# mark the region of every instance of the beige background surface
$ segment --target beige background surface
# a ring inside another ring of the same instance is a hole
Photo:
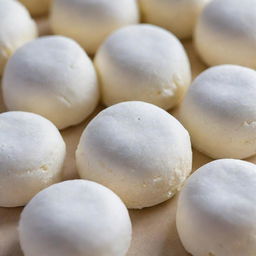
[[[130,250],[127,256],[186,256],[188,255],[183,248],[179,240],[176,229],[175,222],[177,195],[174,198],[157,206],[141,210],[131,210],[130,214],[133,226],[133,238]],[[0,208],[0,256],[21,256],[23,255],[19,246],[17,227],[19,218],[22,208]],[[78,126],[66,129],[62,133],[66,142],[68,152],[66,162],[64,166],[64,179],[69,179],[78,178],[74,161],[74,153],[81,134],[84,128],[91,118],[100,111],[104,107],[98,107],[93,116]],[[194,51],[191,41],[184,41],[184,45],[189,55],[191,62],[193,74],[194,77],[206,68],[199,60]],[[193,171],[208,162],[212,160],[194,150],[193,161]],[[47,22],[43,21],[39,21],[41,35],[48,33],[48,29]],[[4,107],[0,99],[0,112],[4,112]],[[177,109],[169,112],[177,116]],[[256,163],[256,156],[248,160]]]

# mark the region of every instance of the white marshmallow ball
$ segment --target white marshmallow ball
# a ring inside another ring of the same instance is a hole
[[[5,112],[0,115],[0,206],[9,207],[23,206],[38,192],[48,186],[61,180],[61,172],[65,156],[66,150],[65,144],[57,128],[48,120],[38,115],[25,112]]]
[[[52,0],[18,0],[21,2],[26,6],[30,13],[34,16],[44,15],[47,14],[50,7],[50,5],[52,2]]]
[[[165,28],[169,30],[175,34],[179,38],[188,38],[192,36],[193,32],[197,19],[205,5],[212,0],[167,0],[163,1],[155,0],[140,0],[141,7],[142,11],[142,16],[145,22],[157,25]]]
[[[142,102],[124,102],[105,109],[94,118],[86,128],[81,137],[76,153],[76,162],[79,173],[82,178],[92,180],[100,183],[110,188],[122,198],[128,208],[140,208],[152,206],[160,203],[172,197],[180,188],[191,170],[192,155],[189,134],[177,120],[165,111],[151,104]]]
[[[256,131],[256,71],[245,67],[229,65],[223,65],[210,68],[197,77],[190,87],[186,96],[181,106],[180,113],[180,119],[182,123],[189,132],[191,136],[193,146],[203,153],[213,158],[234,158],[243,159],[256,154],[256,141],[255,137]]]
[[[33,21],[25,7],[18,2],[13,0],[0,0],[0,76],[2,75],[5,65],[10,56],[21,46],[27,42],[33,39],[37,36],[37,28],[35,22]]]
[[[189,178],[179,196],[176,220],[178,233],[183,244],[186,250],[194,256],[204,256],[208,255],[225,256],[229,255],[236,256],[247,256],[256,254],[256,188],[256,166],[251,163],[239,160],[227,159],[222,159],[207,164],[200,168]]]
[[[59,0],[55,0],[53,3],[50,18],[51,27],[54,33],[64,35],[73,38],[81,44],[89,54],[94,54],[104,39],[111,33],[117,29],[131,24],[135,24],[139,22],[139,12],[137,4],[137,0]]]
[[[149,102],[165,109],[170,109],[180,102],[191,81],[191,77],[190,64],[184,48],[177,38],[169,32],[157,26],[143,24],[130,26],[121,29],[113,33],[103,44],[98,51],[95,58],[95,65],[98,72],[102,93],[103,103],[108,106],[124,101],[129,101],[133,100]]]
[[[195,37],[195,45],[199,54],[205,63],[211,66],[223,64],[235,64],[249,67],[255,69],[256,67],[256,19],[256,0],[213,0],[203,11],[196,26]]]
[[[105,187],[93,182],[82,180],[73,180],[56,184],[44,190],[35,196],[29,203],[22,212],[19,227],[19,233],[22,250],[26,256],[36,256],[40,255],[57,256],[125,256],[130,244],[131,238],[131,223],[127,209],[121,200],[110,190]]]
[[[82,48],[73,40],[60,36],[47,36],[35,40],[27,44],[18,50],[10,59],[6,67],[3,78],[3,95],[5,104],[9,110],[19,110],[37,113],[52,121],[59,129],[78,124],[91,114],[97,105],[99,96],[96,73],[91,61]]]

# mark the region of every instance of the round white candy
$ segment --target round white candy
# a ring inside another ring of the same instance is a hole
[[[133,25],[121,29],[111,35],[103,44],[98,51],[95,58],[95,63],[101,84],[103,101],[107,106],[124,101],[135,100],[149,102],[165,109],[169,109],[179,103],[191,81],[191,74],[189,61],[182,45],[177,38],[167,31],[159,27],[151,25]]]
[[[19,110],[37,113],[49,119],[60,129],[79,123],[92,113],[98,102],[99,95],[97,83],[97,78],[95,70],[91,61],[81,47],[74,40],[59,36],[50,36],[37,39],[27,44],[18,50],[10,59],[5,70],[3,80],[3,95],[6,106],[11,110]]]
[[[38,15],[42,15],[47,14],[48,11],[50,7],[52,0],[18,0],[21,2],[25,5],[31,14],[36,16]]]
[[[124,256],[129,248],[131,237],[131,224],[128,212],[122,201],[110,190],[105,187],[93,182],[82,180],[73,180],[56,184],[44,190],[35,196],[29,203],[22,212],[19,227],[19,231],[21,246],[23,251],[26,256],[36,256],[40,255],[55,256],[107,256]]]
[[[182,38],[187,38],[192,36],[195,25],[198,17],[202,10],[205,6],[210,0],[167,0],[163,1],[155,0],[140,0],[143,17],[145,22],[157,25],[165,28],[169,30],[174,33],[177,37]]]
[[[256,17],[256,0],[213,0],[203,11],[196,27],[195,38],[195,43],[198,53],[207,64],[211,66],[222,64],[234,64],[246,66],[255,69],[256,65]]]
[[[207,70],[198,76],[190,87],[186,96],[181,106],[180,115],[181,121],[189,132],[191,136],[193,146],[203,153],[213,158],[237,158],[242,159],[256,154],[256,137],[255,139],[256,130],[256,72],[248,68],[230,65],[224,65],[211,68]]]
[[[131,24],[135,24],[139,22],[139,13],[137,5],[137,0],[60,0],[55,0],[52,7],[50,19],[51,26],[54,33],[64,35],[72,38],[79,42],[86,50],[90,54],[94,54],[104,39],[113,31],[121,27]]]
[[[21,4],[16,1],[12,0],[0,0],[0,77],[2,73],[5,65],[8,59],[16,50],[18,48],[27,42],[33,39],[37,36],[37,28],[35,22],[31,18],[27,10]]]
[[[86,128],[80,140],[76,154],[76,160],[79,173],[82,178],[92,180],[100,183],[110,188],[122,198],[126,204],[128,208],[140,208],[152,206],[160,203],[172,197],[182,185],[191,170],[192,155],[189,135],[180,123],[168,113],[161,109],[151,104],[142,102],[124,102],[105,109],[92,120]]]
[[[251,163],[239,160],[227,159],[221,159],[205,165],[195,172],[188,180],[179,197],[176,221],[179,236],[186,250],[194,256],[225,256],[229,255],[236,256],[246,255],[247,256],[256,254],[256,186],[256,166]]]
[[[0,115],[0,206],[9,207],[23,206],[37,193],[41,190],[50,185],[61,180],[61,171],[65,156],[66,151],[64,142],[57,128],[48,120],[38,115],[24,112],[5,112]]]

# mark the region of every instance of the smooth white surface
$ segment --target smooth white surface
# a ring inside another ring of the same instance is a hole
[[[229,159],[222,159],[207,164],[197,170],[187,181],[179,197],[176,221],[177,219],[177,227],[180,238],[186,250],[194,256],[204,256],[209,255],[222,256],[233,255],[231,256],[251,255],[255,255],[256,251],[256,185],[256,165],[245,161]]]
[[[179,38],[188,38],[192,36],[197,19],[202,10],[211,0],[139,0],[142,12],[143,21],[163,27],[169,30],[173,33]]]
[[[198,52],[204,61],[206,63],[211,66],[222,64],[235,64],[249,67],[255,69],[256,67],[256,14],[256,0],[213,0],[203,11],[196,26],[195,37],[195,45]]]
[[[172,197],[179,189],[191,171],[192,157],[191,147],[189,135],[183,127],[175,118],[165,111],[151,104],[140,102],[124,102],[108,108],[99,113],[88,125],[82,135],[76,153],[76,162],[79,173],[82,178],[92,180],[104,185],[110,188],[122,198],[128,208],[142,208],[152,206],[160,203]]]
[[[38,15],[42,15],[47,14],[48,11],[52,2],[52,0],[18,0],[24,4],[31,14],[36,16]]]
[[[27,42],[33,39],[37,36],[37,28],[35,22],[31,18],[28,12],[25,7],[18,2],[13,0],[0,0],[0,75],[1,77],[5,65],[9,57],[21,46]]]
[[[54,33],[64,35],[72,38],[79,42],[86,50],[90,54],[94,54],[104,39],[115,30],[121,27],[131,24],[135,24],[139,22],[139,11],[137,5],[137,0],[60,0],[55,0],[52,7],[50,19],[51,27]]]
[[[191,136],[193,146],[203,153],[213,158],[236,158],[243,159],[253,155],[256,153],[256,95],[256,72],[251,69],[239,66],[229,65],[223,65],[210,68],[199,75],[194,81],[190,87],[186,96],[181,106],[180,113],[180,119],[182,123],[189,132]]]
[[[47,36],[35,40],[27,44],[18,50],[11,58],[6,67],[3,78],[3,95],[5,104],[9,110],[19,110],[33,112],[41,115],[52,121],[59,129],[78,124],[92,113],[98,103],[99,95],[96,72],[91,61],[82,48],[74,40],[60,36]]]
[[[20,240],[23,251],[26,256],[36,256],[40,255],[57,256],[124,256],[129,248],[131,237],[131,224],[128,212],[122,201],[110,190],[96,183],[83,180],[72,180],[53,185],[36,195],[25,208],[22,212],[19,227]]]
[[[0,115],[0,206],[9,207],[23,206],[38,192],[48,186],[61,180],[61,171],[66,152],[65,148],[65,144],[57,128],[48,120],[38,115],[24,112],[5,112]]]
[[[96,54],[94,62],[98,73],[101,86],[103,103],[108,106],[124,101],[136,100],[149,102],[165,109],[170,109],[180,102],[191,81],[191,73],[189,60],[182,45],[176,37],[169,32],[157,26],[143,24],[139,25],[128,26],[113,33],[102,45]]]

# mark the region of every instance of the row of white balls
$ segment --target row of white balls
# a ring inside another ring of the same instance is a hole
[[[38,192],[46,187],[61,180],[61,171],[65,156],[65,144],[57,128],[48,120],[38,115],[26,112],[7,112],[0,115],[0,159],[1,165],[0,206],[17,206],[26,204],[35,194],[39,192],[25,208],[22,214],[19,229],[21,246],[26,256],[35,256],[42,252],[46,252],[48,256],[69,255],[102,255],[123,256],[127,252],[131,239],[131,225],[128,213],[123,203],[113,192],[119,196],[128,208],[140,208],[152,206],[167,200],[180,190],[191,171],[192,155],[189,134],[175,118],[160,108],[146,102],[123,102],[107,108],[97,115],[88,125],[82,135],[76,153],[76,162],[79,173],[82,178],[98,182],[102,185],[86,181],[70,181],[54,185],[44,191]],[[252,231],[255,227],[255,189],[256,169],[255,165],[242,161],[229,159],[215,161],[203,167],[190,177],[181,193],[178,204],[177,221],[178,232],[186,250],[195,256],[214,255],[249,255],[255,252],[255,235]],[[104,185],[112,190],[106,189]]]
[[[256,7],[255,0],[184,0],[180,1],[172,0],[165,1],[151,0],[139,0],[142,12],[142,21],[160,26],[169,30],[174,33],[177,37],[182,38],[190,37],[194,30],[195,45],[198,53],[209,66],[224,64],[235,64],[255,68],[256,63],[255,46],[255,27],[256,19],[255,15]],[[51,27],[54,33],[66,36],[74,39],[86,50],[88,54],[94,54],[105,39],[115,30],[122,27],[133,24],[137,24],[140,20],[140,16],[136,0],[82,0],[55,0],[52,5],[50,19]],[[17,2],[8,0],[0,0],[0,7],[1,18],[0,25],[0,75],[6,62],[6,61],[18,47],[37,36],[36,26],[34,22],[30,17],[26,9]],[[39,2],[33,0],[33,5],[38,6]]]
[[[222,65],[210,68],[198,76],[189,88],[191,75],[188,59],[182,45],[171,33],[153,25],[141,25],[126,26],[110,36],[100,48],[96,55],[94,62],[96,68],[81,47],[73,40],[60,36],[50,36],[37,39],[18,49],[8,62],[4,73],[2,86],[4,102],[8,110],[32,112],[44,116],[55,124],[59,129],[78,124],[91,114],[97,105],[100,97],[98,79],[103,103],[108,106],[125,101],[144,101],[158,106],[166,110],[176,106],[181,100],[186,92],[185,98],[181,105],[179,119],[191,135],[193,146],[210,157],[217,158],[234,158],[243,159],[256,154],[255,126],[256,114],[256,72],[249,68],[233,65]]]
[[[65,144],[57,128],[48,120],[38,115],[27,112],[7,112],[0,114],[0,161],[1,165],[0,182],[0,205],[11,207],[24,205],[38,192],[39,192],[25,208],[22,214],[19,229],[22,250],[26,256],[35,256],[43,253],[49,256],[79,255],[102,256],[107,254],[113,256],[124,256],[129,248],[131,237],[131,223],[125,205],[130,208],[141,208],[156,205],[170,198],[180,189],[191,170],[192,156],[190,139],[188,133],[178,121],[164,110],[149,103],[132,101],[117,104],[102,111],[89,123],[81,137],[76,153],[76,162],[79,173],[82,178],[98,182],[113,190],[112,191],[96,183],[81,180],[64,182],[50,187],[40,192],[43,189],[54,183],[61,181],[62,167],[65,157]],[[124,201],[124,205],[118,196]]]
[[[80,162],[78,166],[81,173],[91,179],[102,182],[119,193],[125,201],[126,205],[142,203],[147,206],[161,202],[174,194],[176,190],[180,188],[190,171],[191,157],[191,152],[188,134],[176,120],[162,110],[150,104],[139,102],[129,102],[115,105],[103,111],[89,124],[84,133],[78,147],[77,155]],[[34,256],[44,253],[50,256],[81,255],[102,256],[107,254],[113,256],[124,256],[130,246],[132,229],[130,219],[124,204],[112,191],[96,183],[83,180],[77,180],[60,183],[49,187],[36,195],[23,210],[19,226],[19,233],[22,250],[26,256]],[[177,219],[177,229],[182,242],[186,250],[195,256],[214,255],[224,256],[229,255],[253,255],[255,251],[255,193],[256,165],[243,161],[230,159],[212,161],[198,170],[187,181],[178,200]],[[9,119],[14,116],[34,114],[9,112]],[[13,191],[20,192],[17,188],[20,184],[15,183],[12,187]],[[26,176],[28,185],[34,182]],[[117,133],[120,137],[113,137]]]
[[[129,208],[141,208],[155,205],[164,201],[173,196],[183,185],[191,170],[192,156],[189,134],[176,119],[163,110],[151,104],[140,102],[126,102],[117,104],[102,111],[87,126],[80,140],[76,154],[77,166],[81,177],[101,183],[107,187],[85,180],[68,181],[51,186],[40,192],[44,188],[61,180],[61,169],[65,156],[65,144],[56,127],[48,120],[38,115],[25,112],[8,112],[0,114],[0,158],[1,166],[0,201],[2,206],[17,206],[25,204],[38,192],[23,210],[19,226],[21,246],[26,256],[34,256],[45,253],[49,256],[79,255],[102,256],[107,253],[112,256],[124,256],[129,248],[131,237],[131,222],[127,211],[119,196]],[[183,188],[178,202],[177,219],[178,232],[185,249],[195,256],[214,255],[249,255],[255,253],[255,190],[256,168],[253,164],[238,160],[226,159],[212,162],[202,167],[190,177]],[[117,196],[112,191],[116,192]]]
[[[19,225],[19,234],[22,250],[26,256],[46,255],[51,256],[63,256],[67,255],[80,256],[102,256],[106,255],[117,256],[125,256],[130,246],[132,229],[130,218],[125,206],[119,198],[110,190],[103,186],[93,182],[84,180],[74,180],[53,185],[37,194],[23,210]],[[228,256],[254,255],[256,251],[255,245],[256,213],[255,205],[256,201],[255,196],[256,168],[254,164],[239,160],[229,159],[222,159],[207,164],[198,169],[187,181],[179,196],[176,217],[176,223],[179,236],[186,250],[194,256],[216,255],[221,256]]]
[[[129,24],[137,23],[141,20],[147,23],[151,23],[165,28],[173,32],[178,38],[186,38],[191,37],[197,18],[203,8],[210,0],[184,0],[180,1],[172,0],[165,1],[151,0],[107,0],[93,0],[95,1],[87,0],[80,1],[76,0],[67,1],[63,0],[18,0],[25,5],[33,16],[44,14],[51,9],[54,15],[58,20],[61,15],[61,20],[68,24],[67,31],[66,33],[73,33],[76,37],[73,26],[82,31],[83,35],[79,38],[90,36],[92,32],[89,29],[89,25],[93,25],[100,34],[98,37],[101,42],[103,36],[122,26]],[[56,26],[63,30],[64,24]],[[67,20],[63,20],[64,16],[69,14]],[[81,22],[85,23],[85,27],[81,28]],[[99,23],[103,26],[100,29]]]
[[[100,96],[99,88],[101,90],[102,102],[108,106],[125,101],[134,100],[145,101],[159,106],[165,109],[170,109],[179,103],[191,82],[191,73],[189,60],[183,47],[176,37],[169,32],[157,26],[138,24],[121,28],[108,37],[99,49],[94,59],[94,65],[82,48],[74,40],[61,36],[47,36],[32,41],[19,48],[8,61],[2,78],[3,96],[5,104],[9,110],[19,110],[37,113],[52,121],[59,129],[78,124],[91,114],[98,103]]]
[[[109,187],[121,197],[128,208],[140,208],[152,206],[162,202],[173,196],[183,183],[191,171],[192,159],[192,154],[189,134],[179,122],[167,112],[149,103],[132,101],[114,105],[100,112],[88,125],[82,135],[76,153],[76,162],[79,173],[82,178],[93,180]],[[27,112],[11,111],[0,114],[0,159],[1,165],[0,194],[0,206],[12,207],[25,205],[37,192],[53,183],[61,180],[62,168],[66,153],[65,144],[57,128],[48,120],[36,114]]]

